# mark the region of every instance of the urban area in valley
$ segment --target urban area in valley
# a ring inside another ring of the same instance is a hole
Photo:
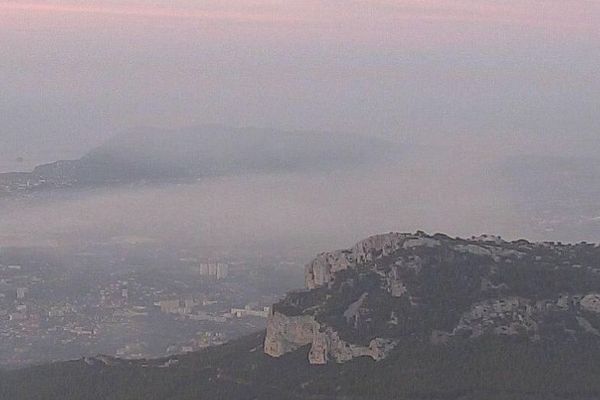
[[[277,256],[244,257],[242,261],[231,255],[221,253],[204,256],[188,249],[181,249],[133,238],[122,238],[109,243],[95,244],[79,249],[48,247],[0,247],[0,367],[16,367],[58,360],[76,359],[100,354],[125,358],[149,358],[194,351],[221,343],[264,328],[270,306],[288,290],[302,285],[302,268],[298,263]]]

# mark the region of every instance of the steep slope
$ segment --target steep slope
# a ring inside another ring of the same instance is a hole
[[[313,364],[323,364],[329,361],[344,362],[360,356],[369,356],[377,361],[385,358],[399,342],[414,337],[436,345],[488,335],[517,336],[532,341],[564,342],[591,339],[600,344],[600,248],[590,244],[566,245],[552,243],[506,242],[499,238],[486,236],[467,240],[451,238],[440,234],[432,236],[419,232],[415,234],[392,233],[372,237],[360,242],[350,249],[321,254],[306,267],[306,291],[293,292],[273,307],[268,325],[265,352],[275,358],[310,343],[309,361]]]
[[[464,240],[419,232],[412,234],[388,234],[371,237],[346,250],[322,254],[306,266],[307,290],[294,292],[274,306],[266,334],[260,333],[205,351],[159,360],[129,361],[100,357],[0,373],[0,399],[128,400],[249,399],[338,399],[567,400],[590,400],[600,398],[600,280],[600,247],[588,244],[531,243],[523,240],[511,242],[488,236]]]
[[[165,360],[147,361],[120,361],[104,357],[52,364],[15,371],[0,371],[0,399],[23,400],[240,400],[332,399],[379,400],[403,399],[410,400],[435,399],[462,400],[589,400],[600,398],[600,349],[585,343],[565,343],[560,346],[494,337],[484,337],[445,346],[432,346],[417,340],[408,340],[399,344],[385,360],[377,362],[367,357],[357,358],[343,364],[330,363],[326,365],[310,366],[306,360],[309,348],[305,347],[278,358],[270,357],[259,351],[265,334],[256,334],[220,347]]]

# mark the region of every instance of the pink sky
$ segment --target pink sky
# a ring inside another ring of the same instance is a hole
[[[1,134],[10,135],[12,147],[19,147],[18,135],[28,135],[34,140],[51,128],[66,143],[74,142],[70,136],[82,135],[100,141],[116,129],[138,125],[186,125],[207,122],[302,129],[359,130],[430,134],[432,143],[451,134],[477,138],[482,131],[499,136],[516,128],[538,138],[576,130],[586,140],[596,131],[600,84],[597,65],[600,59],[600,1],[577,0],[107,0],[0,0],[0,90],[0,121],[9,121]],[[90,140],[82,138],[80,148],[87,148]]]
[[[90,2],[86,4],[80,4],[68,2],[26,2],[11,1],[7,2],[0,2],[0,10],[15,14],[26,14],[32,17],[42,17],[63,14],[76,14],[83,15],[131,17],[192,19],[213,20],[258,21],[293,20],[293,18],[278,16],[274,19],[272,15],[259,13],[230,10],[207,10],[200,7],[189,8],[155,5],[136,4],[132,2],[123,2],[119,4],[111,4],[107,2]]]
[[[0,1],[0,21],[5,27],[42,26],[59,21],[66,25],[84,26],[92,18],[107,21],[114,18],[134,20],[147,19],[164,19],[196,20],[206,24],[225,21],[233,23],[259,23],[263,26],[289,24],[298,28],[303,27],[340,35],[367,36],[375,31],[383,31],[390,35],[403,34],[408,26],[432,36],[438,31],[448,35],[448,26],[459,31],[454,33],[458,39],[468,32],[496,29],[540,30],[544,32],[558,35],[571,34],[581,35],[598,34],[600,23],[600,5],[594,1],[524,0],[454,0],[450,1],[430,0],[352,0],[348,1],[330,0],[270,0],[170,1],[158,1],[151,4],[139,1],[102,1],[98,0],[76,1]]]

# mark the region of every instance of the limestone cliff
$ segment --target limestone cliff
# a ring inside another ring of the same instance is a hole
[[[336,272],[355,266],[358,264],[370,261],[378,257],[391,254],[399,249],[408,235],[397,233],[389,233],[370,237],[358,243],[352,249],[334,251],[320,254],[310,263],[306,267],[305,275],[306,285],[307,289],[312,289],[329,284],[332,280]]]
[[[361,356],[369,356],[376,360],[383,359],[387,353],[394,345],[393,341],[382,339],[372,339],[368,346],[362,346],[349,343],[341,339],[336,331],[317,322],[313,316],[287,316],[278,312],[273,312],[269,319],[264,348],[266,354],[277,357],[307,345],[311,345],[308,358],[311,364],[326,364],[330,359],[340,363]]]
[[[532,341],[549,340],[600,340],[600,250],[598,246],[584,243],[569,245],[554,243],[533,243],[523,240],[507,242],[498,237],[488,235],[469,239],[452,238],[441,234],[433,235],[417,232],[416,234],[394,233],[373,236],[358,243],[349,249],[320,254],[306,266],[306,290],[293,292],[274,306],[269,319],[264,349],[269,356],[277,357],[307,346],[309,363],[345,362],[357,357],[367,356],[377,360],[385,358],[403,338],[416,337],[435,345],[487,335],[512,337],[521,336]]]

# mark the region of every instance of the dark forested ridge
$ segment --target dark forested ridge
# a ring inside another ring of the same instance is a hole
[[[490,337],[448,346],[431,346],[422,342],[409,340],[400,346],[385,360],[378,362],[363,357],[344,364],[330,364],[323,366],[309,366],[306,360],[307,347],[274,360],[262,353],[263,336],[262,332],[222,346],[197,353],[175,357],[169,364],[166,360],[129,362],[106,359],[80,360],[0,373],[0,399],[129,400],[253,399],[419,399],[506,400],[600,399],[600,348],[582,343],[555,347],[511,339]]]

